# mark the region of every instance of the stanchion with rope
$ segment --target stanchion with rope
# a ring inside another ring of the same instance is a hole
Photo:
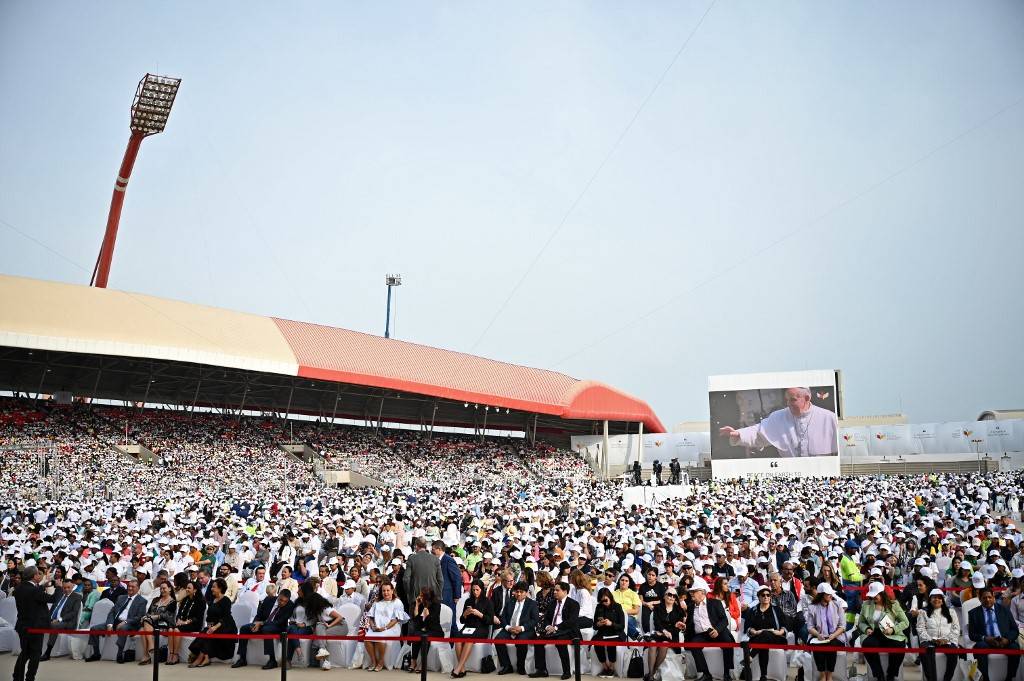
[[[420,681],[427,681],[427,673],[428,647],[429,643],[427,633],[420,633]]]
[[[281,644],[280,655],[281,660],[280,664],[281,676],[280,675],[281,681],[286,681],[287,677],[287,673],[288,653],[287,649],[288,633],[286,629],[280,632],[280,646]]]
[[[572,639],[573,655],[573,660],[575,668],[574,677],[575,675],[575,681],[581,681],[582,672],[581,669],[581,640],[578,636]]]
[[[153,646],[151,654],[152,666],[152,675],[153,681],[159,681],[160,633],[160,628],[154,625],[153,630]]]

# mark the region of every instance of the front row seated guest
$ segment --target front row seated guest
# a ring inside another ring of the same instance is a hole
[[[678,594],[673,590],[667,590],[662,597],[662,602],[655,606],[653,613],[653,625],[652,640],[658,642],[678,642],[685,628],[686,620],[686,608],[678,603]],[[664,663],[669,649],[665,647],[653,647],[648,649],[648,672],[646,676],[647,681],[658,677],[660,666]],[[681,653],[681,648],[673,648],[674,652]]]
[[[570,640],[581,637],[579,625],[579,603],[568,597],[569,585],[564,582],[557,582],[553,589],[555,601],[545,617],[544,627],[537,637],[539,641],[550,640]],[[529,674],[530,678],[544,678],[549,676],[546,666],[545,643],[539,643],[534,646],[535,656],[535,673]],[[566,680],[571,678],[568,645],[555,645],[560,659],[562,671],[561,679]]]
[[[625,613],[622,607],[615,602],[611,590],[605,587],[598,592],[597,603],[594,616],[595,625],[594,641],[626,641],[625,622]],[[595,646],[595,652],[598,660],[602,666],[602,671],[597,675],[603,677],[612,677],[616,675],[615,666],[617,659],[617,648],[613,646]],[[666,592],[666,596],[670,593],[674,596],[674,592]]]
[[[237,634],[237,626],[231,614],[232,603],[226,594],[227,590],[227,582],[222,578],[217,578],[210,581],[210,591],[212,595],[212,600],[208,605],[206,613],[206,624],[205,633]],[[197,638],[192,643],[189,648],[191,654],[188,667],[202,667],[209,666],[213,657],[224,660],[230,659],[234,656],[235,646],[235,640],[229,639],[219,639]]]
[[[106,619],[105,623],[92,626],[91,630],[122,631],[138,631],[142,620],[147,611],[146,599],[138,593],[138,583],[134,580],[130,580],[125,583],[126,592],[118,598]],[[88,644],[93,650],[93,654],[86,658],[85,662],[93,662],[101,659],[101,644],[97,635],[89,635]],[[127,636],[118,634],[117,639],[117,654],[116,659],[119,664],[124,663],[124,652]]]
[[[927,648],[932,648],[934,653],[943,648],[955,648],[959,646],[960,631],[959,620],[950,611],[946,604],[944,592],[940,589],[934,588],[929,593],[927,605],[919,610],[916,627],[921,645]],[[937,681],[937,671],[935,663],[935,655],[926,653],[920,657],[926,681]],[[958,655],[947,653],[944,681],[951,681],[957,667]]]
[[[806,612],[806,621],[811,644],[816,645],[841,646],[847,643],[845,608],[845,601],[840,598],[832,585],[827,582],[820,582],[817,587],[811,603]],[[832,681],[837,661],[837,652],[817,651],[812,653],[815,665],[819,673],[821,681]]]
[[[702,642],[735,643],[729,627],[729,616],[721,600],[707,598],[710,589],[704,578],[696,577],[689,589],[691,604],[687,611],[685,634],[685,640],[689,642]],[[701,648],[695,648],[691,650],[701,681],[713,681]],[[723,666],[726,677],[730,677],[733,664],[733,655],[731,649],[722,649]]]
[[[900,604],[890,597],[883,584],[879,582],[873,582],[869,587],[856,622],[857,629],[862,634],[861,645],[866,648],[894,648],[893,652],[888,654],[888,667],[883,671],[879,653],[867,653],[863,654],[876,681],[895,681],[906,654],[896,651],[906,647],[906,631],[909,626],[909,622]]]
[[[984,587],[979,592],[980,606],[971,610],[968,617],[968,637],[980,647],[998,649],[1020,649],[1019,630],[1009,610],[1002,604],[997,602],[994,593],[990,587]],[[1020,663],[1021,655],[1011,654],[1007,656],[1007,672],[1006,679],[1014,679]],[[974,654],[984,681],[988,681],[988,654]]]
[[[512,599],[507,600],[501,614],[501,626],[494,639],[507,639],[517,641],[531,640],[535,637],[539,616],[539,611],[536,601],[528,597],[528,585],[524,582],[518,582],[512,589]],[[496,648],[500,665],[498,675],[511,674],[513,670],[506,645],[498,644]],[[515,645],[516,657],[517,661],[515,670],[518,675],[525,675],[525,661],[527,653],[527,645]],[[614,605],[617,610],[622,613],[621,607]]]
[[[277,634],[287,630],[288,621],[296,605],[291,600],[291,593],[284,588],[278,596],[276,584],[270,583],[265,586],[266,597],[259,603],[253,622],[240,627],[240,634],[260,633],[267,634]],[[264,652],[268,659],[262,668],[271,670],[277,666],[274,647],[275,641],[268,639],[263,641]],[[238,653],[238,658],[232,667],[239,668],[247,665],[247,641],[240,641]]]
[[[480,580],[474,580],[471,585],[469,595],[464,604],[461,618],[462,628],[458,636],[465,638],[476,638],[485,639],[489,637],[490,629],[495,616],[491,599],[486,596],[483,584]],[[466,674],[465,666],[472,651],[472,643],[456,642],[455,647],[456,662],[452,674],[452,678],[463,678]]]
[[[786,635],[789,628],[789,624],[780,607],[772,604],[772,594],[770,586],[764,585],[757,589],[757,605],[746,610],[743,616],[745,631],[751,643],[780,644],[787,643]],[[758,659],[760,675],[760,681],[767,681],[767,669],[771,650],[764,648],[755,648],[750,650],[750,656]]]
[[[177,632],[197,632],[202,630],[206,608],[206,601],[197,587],[195,582],[188,581],[184,588],[184,595],[178,603],[175,625],[168,631]],[[181,661],[179,656],[182,638],[178,636],[169,636],[168,641],[168,665],[175,665]]]

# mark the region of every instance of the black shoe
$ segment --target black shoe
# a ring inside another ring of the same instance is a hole
[[[520,667],[516,669],[516,673],[521,676],[526,676],[526,671],[524,667]]]
[[[247,666],[247,661],[242,659],[239,659],[231,665],[231,668],[239,668]]]
[[[701,681],[714,681],[712,675],[709,673],[704,673],[701,677]]]
[[[504,675],[513,673],[514,669],[510,666],[506,666],[499,669],[497,672],[498,675]]]
[[[538,670],[533,673],[529,674],[529,678],[547,678],[549,675],[546,670]]]
[[[571,678],[573,676],[569,673],[567,672],[563,672],[561,676],[562,681],[565,681]]]
[[[125,660],[124,659],[123,653],[118,653],[116,657],[116,663],[119,664],[124,664]]]
[[[263,670],[269,670],[277,668],[277,662],[274,660],[268,660],[262,667]]]
[[[40,662],[50,661],[51,657],[49,652],[40,657]]]
[[[85,662],[91,662],[98,661],[101,659],[101,655],[97,653],[94,654],[89,656],[85,658]]]

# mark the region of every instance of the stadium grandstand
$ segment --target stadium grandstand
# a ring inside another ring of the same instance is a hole
[[[537,441],[566,446],[571,435],[666,430],[646,402],[600,382],[578,380],[563,374],[327,326],[230,311],[127,292],[0,275],[0,298],[6,302],[0,325],[0,389],[21,396],[53,395],[56,401],[116,401],[141,405],[162,405],[190,411],[200,408],[238,414],[303,415],[321,420],[412,425],[432,434],[436,427],[466,429],[480,435],[506,430],[523,434],[532,445]]]

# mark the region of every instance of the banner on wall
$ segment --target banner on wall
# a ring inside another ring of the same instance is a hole
[[[925,454],[965,454],[1017,452],[1024,452],[1024,420],[1003,420],[999,421],[971,421],[840,428],[840,454],[844,459],[864,456],[889,457]]]

